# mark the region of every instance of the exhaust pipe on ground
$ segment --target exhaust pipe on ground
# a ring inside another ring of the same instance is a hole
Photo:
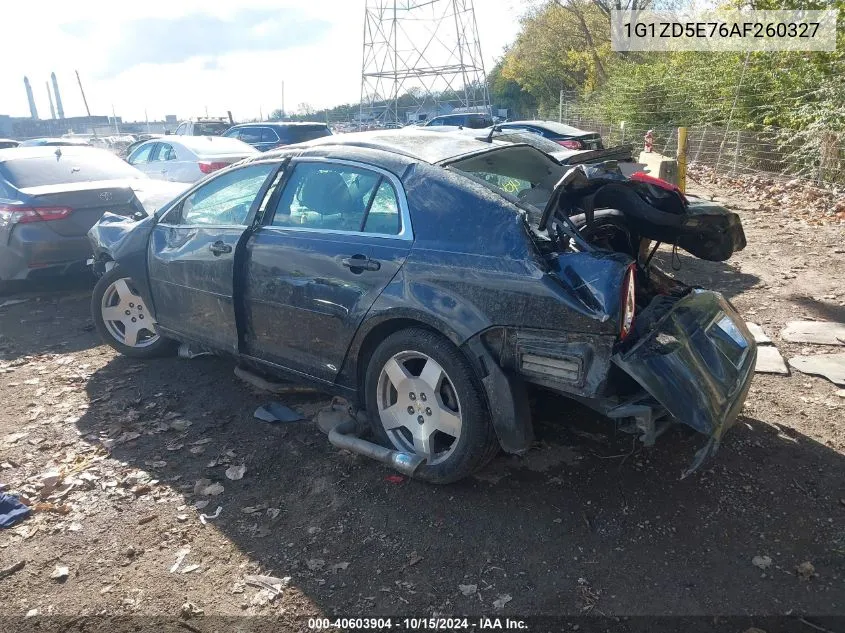
[[[356,430],[356,421],[352,419],[347,419],[331,429],[328,435],[328,439],[333,446],[374,459],[410,477],[425,463],[425,458],[418,456],[389,449],[363,439],[354,435]]]

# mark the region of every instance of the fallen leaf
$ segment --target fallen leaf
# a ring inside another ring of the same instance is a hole
[[[245,465],[239,465],[237,466],[231,466],[225,471],[225,475],[228,479],[236,481],[242,479],[246,471]]]
[[[496,600],[493,601],[493,606],[497,609],[501,609],[508,603],[512,600],[512,596],[508,594],[504,594],[499,596]]]
[[[796,566],[796,572],[799,578],[803,580],[810,580],[815,574],[815,567],[808,561],[806,561]]]
[[[752,564],[762,570],[768,569],[772,564],[772,560],[769,556],[765,555],[763,556],[754,556],[752,559]]]
[[[306,565],[310,571],[317,571],[322,569],[325,565],[325,560],[316,558],[312,559],[306,560]]]

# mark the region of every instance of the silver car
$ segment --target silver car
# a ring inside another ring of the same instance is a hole
[[[256,149],[238,139],[221,137],[201,136],[166,136],[158,139],[151,140],[136,147],[128,157],[127,162],[146,174],[151,178],[176,182],[192,183],[215,171],[258,153]]]
[[[11,281],[56,275],[83,269],[92,252],[86,233],[106,211],[136,217],[150,214],[183,191],[186,185],[153,181],[108,151],[85,146],[45,147],[0,149],[0,291]]]

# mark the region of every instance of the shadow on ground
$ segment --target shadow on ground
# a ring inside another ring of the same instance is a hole
[[[744,291],[757,285],[761,280],[755,275],[742,272],[725,262],[711,262],[695,258],[679,250],[673,253],[669,247],[663,246],[659,252],[655,254],[654,261],[663,271],[670,273],[679,280],[691,285],[716,290],[729,298],[739,295]]]
[[[85,274],[28,282],[18,291],[0,298],[0,360],[13,360],[24,356],[54,352],[62,353],[80,351],[100,344],[99,338],[94,331],[90,316],[90,298],[95,281],[90,274]]]
[[[89,442],[137,431],[140,438],[114,447],[112,456],[144,471],[195,503],[194,483],[202,477],[223,483],[226,490],[209,505],[224,508],[212,526],[270,575],[287,576],[323,613],[345,615],[445,612],[491,614],[493,601],[511,596],[502,613],[708,614],[845,613],[842,591],[843,558],[834,545],[840,537],[843,456],[788,428],[755,419],[740,419],[715,459],[685,481],[678,478],[703,438],[681,430],[667,433],[653,450],[640,447],[630,436],[612,434],[609,424],[564,398],[537,393],[533,407],[540,444],[524,458],[500,456],[477,477],[440,488],[400,478],[374,462],[335,450],[310,422],[275,427],[252,418],[255,407],[267,401],[232,377],[232,362],[211,357],[188,361],[165,359],[145,364],[118,356],[90,378],[86,388],[92,405],[78,422],[79,431]],[[183,432],[155,430],[170,413],[193,423]],[[299,396],[284,401],[310,414],[323,403],[322,398]],[[237,608],[239,599],[225,585],[214,598],[217,607]],[[795,566],[812,560],[819,577],[807,582],[796,577]],[[163,535],[174,520],[163,517],[137,529]],[[226,465],[244,463],[248,471],[240,482],[224,478]],[[764,573],[751,563],[756,555],[770,555],[774,565]],[[243,512],[249,508],[279,508],[278,517]],[[201,553],[204,533],[198,524],[191,548]],[[188,446],[208,439],[203,456],[190,455]],[[475,584],[476,594],[464,597],[457,586]]]

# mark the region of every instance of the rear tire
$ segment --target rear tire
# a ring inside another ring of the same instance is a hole
[[[420,467],[415,476],[424,481],[441,484],[457,481],[480,469],[496,455],[499,446],[482,393],[482,387],[466,358],[448,339],[428,330],[414,328],[396,332],[387,338],[377,347],[368,361],[364,387],[367,412],[373,433],[382,444],[399,451],[427,456],[426,464]]]
[[[92,318],[96,329],[104,341],[123,355],[135,358],[149,358],[171,354],[175,349],[177,343],[158,334],[155,330],[155,323],[150,316],[144,301],[134,287],[134,283],[119,267],[115,266],[98,280],[93,292],[91,303]]]

